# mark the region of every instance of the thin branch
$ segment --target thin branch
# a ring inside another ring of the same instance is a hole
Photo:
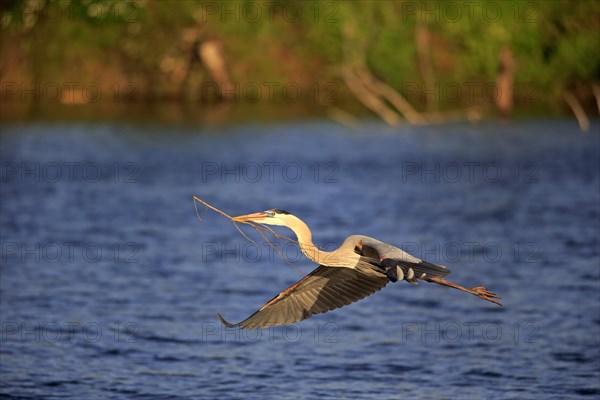
[[[359,125],[359,121],[357,117],[350,113],[342,109],[335,107],[331,107],[328,111],[328,116],[333,120],[347,127],[351,128],[355,128]]]
[[[599,114],[600,112],[600,85],[594,84],[592,86],[592,90],[595,97],[598,109]]]
[[[582,132],[586,132],[589,128],[589,120],[585,112],[580,103],[574,95],[567,91],[564,94],[564,98],[567,103],[576,117]]]
[[[419,125],[426,123],[426,121],[419,112],[416,111],[404,97],[390,86],[374,77],[366,67],[363,69],[359,70],[357,74],[364,85],[370,88],[370,89],[386,99],[401,113],[402,113],[408,122]]]
[[[262,224],[255,223],[248,221],[250,222],[240,222],[243,224],[248,225],[255,229],[264,240],[266,244],[270,247],[289,265],[302,275],[305,276],[303,272],[285,258],[285,257],[266,236],[267,233],[273,235],[274,237],[284,239],[296,244],[301,245],[298,241],[276,233],[270,228]],[[193,198],[197,217],[201,223],[202,221],[196,203],[196,201],[231,220],[236,228],[242,235],[246,239],[254,244],[258,247],[260,247],[257,243],[245,234],[238,225],[236,221],[233,221],[233,217],[202,200],[194,195]]]
[[[342,67],[342,75],[347,85],[359,101],[368,108],[377,114],[391,126],[395,126],[399,124],[401,119],[397,113],[391,109],[382,101],[376,96],[350,71],[349,67]]]

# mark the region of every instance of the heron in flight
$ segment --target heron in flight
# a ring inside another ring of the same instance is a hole
[[[318,249],[313,243],[311,231],[302,220],[286,211],[279,209],[271,210],[231,218],[234,222],[280,226],[287,227],[295,233],[300,248],[304,255],[320,266],[296,283],[281,292],[248,318],[236,324],[229,323],[217,312],[218,317],[225,326],[252,329],[295,323],[315,315],[339,308],[362,299],[380,290],[390,282],[405,281],[414,284],[419,280],[435,283],[464,291],[496,304],[502,305],[493,299],[501,298],[483,286],[468,288],[455,284],[443,278],[451,272],[444,266],[427,262],[411,255],[398,248],[367,236],[357,235],[349,236],[338,249],[330,252]]]

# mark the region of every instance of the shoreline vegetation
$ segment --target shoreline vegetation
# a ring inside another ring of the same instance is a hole
[[[165,107],[163,114],[173,113],[173,117],[203,116],[214,121],[256,117],[269,119],[270,111],[284,117],[327,117],[346,125],[354,125],[360,117],[378,118],[391,125],[407,124],[416,125],[542,115],[574,115],[583,131],[600,111],[600,3],[592,1],[365,1],[354,2],[314,1],[283,1],[261,2],[242,1],[70,0],[11,0],[0,3],[0,110],[3,121],[58,115],[96,118],[106,115],[120,117]]]

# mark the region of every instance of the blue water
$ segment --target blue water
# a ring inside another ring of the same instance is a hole
[[[540,120],[528,122],[393,129],[372,122],[350,129],[326,122],[236,126],[228,128],[140,127],[116,124],[32,124],[3,126],[1,152],[0,393],[4,398],[43,399],[334,398],[499,399],[597,398],[600,393],[600,312],[599,231],[600,147],[597,120],[588,135],[580,134],[573,120]],[[394,244],[430,261],[443,263],[453,271],[449,279],[468,286],[484,284],[502,296],[503,308],[454,290],[430,284],[391,284],[368,299],[290,326],[256,331],[225,330],[214,315],[218,311],[234,322],[246,317],[314,266],[284,241],[277,244],[289,260],[289,265],[262,244],[262,238],[248,231],[259,247],[243,238],[226,218],[200,207],[201,222],[195,216],[192,194],[233,215],[279,207],[307,221],[319,246],[332,247],[351,234],[366,234]]]

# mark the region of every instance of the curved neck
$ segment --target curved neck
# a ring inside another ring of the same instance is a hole
[[[315,262],[322,265],[333,265],[336,251],[330,252],[321,250],[312,242],[312,233],[306,224],[298,218],[294,216],[289,216],[293,218],[292,223],[287,225],[295,234],[302,252],[306,257]]]

